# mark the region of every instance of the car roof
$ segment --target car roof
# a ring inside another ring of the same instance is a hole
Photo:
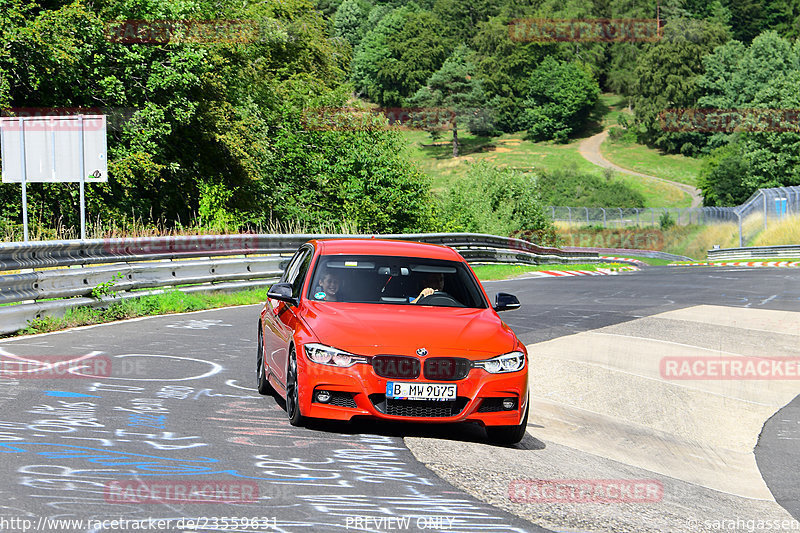
[[[336,255],[340,254],[357,255],[377,255],[394,256],[415,257],[446,260],[465,261],[455,250],[446,246],[426,243],[396,240],[371,238],[352,238],[350,239],[326,239],[310,241],[319,249],[321,255]]]

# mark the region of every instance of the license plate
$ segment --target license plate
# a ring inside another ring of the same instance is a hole
[[[401,400],[430,400],[447,401],[456,400],[457,386],[453,384],[417,383],[391,382],[387,382],[386,391],[386,397],[390,399]]]

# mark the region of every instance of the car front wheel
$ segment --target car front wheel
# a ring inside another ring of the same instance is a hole
[[[501,445],[511,445],[519,443],[523,439],[525,435],[528,417],[528,413],[530,405],[530,399],[526,403],[526,409],[520,425],[504,426],[490,426],[486,428],[488,439],[493,443]]]
[[[287,373],[286,405],[287,413],[291,425],[296,426],[303,426],[305,418],[301,413],[299,399],[299,389],[297,375],[297,369],[296,352],[293,347],[289,354],[288,368]]]

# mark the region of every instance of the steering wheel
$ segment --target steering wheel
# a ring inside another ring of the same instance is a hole
[[[450,307],[464,307],[464,304],[463,304],[445,292],[439,291],[435,291],[435,292],[418,300],[417,305],[447,306]]]

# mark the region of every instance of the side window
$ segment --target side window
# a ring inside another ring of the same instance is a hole
[[[292,283],[297,275],[298,268],[303,258],[307,251],[306,249],[302,249],[297,251],[289,261],[281,277],[280,281],[285,282]]]
[[[303,283],[308,273],[311,260],[313,254],[311,250],[306,250],[304,256],[299,259],[297,272],[294,279],[291,281],[293,288],[293,297],[298,298],[300,297]]]

